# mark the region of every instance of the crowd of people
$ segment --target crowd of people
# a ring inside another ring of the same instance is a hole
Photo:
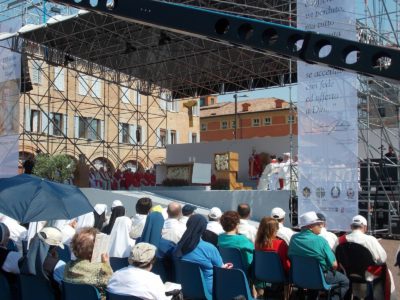
[[[198,208],[189,204],[182,206],[177,202],[172,202],[165,208],[154,204],[150,198],[140,198],[135,205],[136,213],[132,218],[127,216],[123,203],[119,199],[113,202],[109,214],[107,204],[97,204],[91,212],[72,220],[62,220],[47,222],[34,222],[22,225],[5,215],[0,215],[0,261],[1,271],[10,283],[13,293],[17,294],[18,274],[34,275],[48,281],[53,288],[57,299],[61,298],[60,285],[63,282],[94,285],[105,299],[106,292],[122,295],[130,295],[145,299],[167,299],[165,286],[159,275],[151,272],[160,261],[168,271],[172,269],[174,259],[193,262],[199,265],[204,277],[207,290],[212,294],[213,284],[213,267],[231,268],[236,266],[229,262],[224,262],[219,249],[226,248],[236,248],[240,250],[244,270],[248,275],[254,297],[262,296],[267,285],[251,278],[254,261],[254,251],[275,251],[278,255],[287,276],[291,267],[291,259],[296,256],[316,258],[322,268],[326,281],[339,287],[333,295],[333,299],[345,298],[349,288],[349,280],[340,268],[335,257],[335,248],[346,243],[356,243],[366,248],[371,254],[375,264],[369,267],[367,277],[372,281],[379,277],[386,278],[374,285],[374,299],[387,299],[394,290],[394,284],[390,274],[385,267],[386,253],[376,238],[367,234],[367,219],[357,214],[349,225],[351,232],[338,238],[334,233],[328,231],[325,216],[312,211],[299,216],[299,233],[284,225],[286,213],[281,207],[273,208],[269,215],[262,218],[257,228],[250,222],[251,210],[248,204],[239,204],[236,211],[222,211],[217,207],[212,207],[206,217],[196,212]],[[96,235],[101,232],[110,236],[110,245],[107,253],[102,253],[100,262],[92,261]],[[110,257],[127,258],[128,266],[114,272],[110,265]],[[361,298],[365,298],[366,290],[353,284],[352,293]],[[71,249],[71,257],[61,260],[58,254],[59,248]],[[318,291],[308,290],[308,299],[317,299]],[[166,274],[167,278],[173,280],[172,274]],[[289,286],[283,286],[286,290],[290,292]]]

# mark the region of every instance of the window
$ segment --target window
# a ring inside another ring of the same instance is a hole
[[[264,125],[267,126],[272,124],[272,122],[271,117],[265,117],[264,120]]]
[[[56,89],[60,91],[64,91],[65,90],[64,83],[64,69],[60,67],[55,67],[54,70],[54,85]]]
[[[101,80],[97,78],[93,78],[92,76],[92,84],[93,82],[91,93],[92,97],[99,99],[101,98]]]
[[[174,112],[179,112],[178,103],[174,98],[172,101],[171,99],[170,103],[169,101],[171,109],[170,110]]]
[[[207,124],[205,123],[201,123],[201,131],[207,131]]]
[[[198,101],[197,100],[197,104],[196,105],[192,107],[192,112],[193,116],[199,116],[200,114],[200,105]]]
[[[139,124],[139,126],[137,126],[136,132],[133,134],[136,134],[136,140],[137,144],[140,144],[142,140],[142,128]]]
[[[210,99],[210,103],[212,106],[215,102],[215,99],[213,98]]]
[[[121,93],[121,102],[126,104],[130,103],[130,92],[129,88],[125,87],[121,87],[120,89]]]
[[[123,123],[121,125],[121,132],[122,130],[121,134],[122,138],[121,142],[124,143],[129,143],[130,141],[130,139],[129,124]]]
[[[39,61],[35,60],[33,60],[32,63],[32,68],[31,72],[32,78],[32,83],[35,84],[41,84],[42,79],[41,74],[41,65]]]
[[[79,75],[78,80],[78,91],[79,95],[86,96],[87,96],[89,89],[89,77],[86,75]]]
[[[201,107],[205,106],[205,98],[201,97],[203,98],[200,98],[200,105]]]
[[[171,130],[170,133],[170,144],[177,144],[177,135],[175,130]]]
[[[192,133],[191,138],[191,143],[197,143],[197,134],[196,133]]]
[[[231,123],[231,128],[233,128],[233,130],[236,126],[236,122],[234,119]]]
[[[99,140],[101,135],[101,121],[93,118],[79,117],[79,138],[84,138],[92,140]]]
[[[227,129],[228,126],[227,121],[222,121],[221,124],[221,129]]]
[[[160,129],[160,145],[161,147],[165,147],[166,145],[166,130],[164,129]]]
[[[255,127],[261,126],[260,125],[260,119],[256,118],[257,119],[252,119],[252,126]]]
[[[288,118],[288,123],[295,123],[295,116],[291,115],[289,115]]]
[[[30,124],[31,132],[40,132],[40,111],[36,110],[31,110],[30,120]]]
[[[63,115],[59,113],[53,113],[52,115],[53,127],[52,125],[53,130],[52,134],[58,136],[62,136],[63,134]]]

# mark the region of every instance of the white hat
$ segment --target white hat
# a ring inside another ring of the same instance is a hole
[[[292,155],[289,153],[291,152],[286,152],[284,153],[283,154],[283,155],[288,156]]]
[[[220,208],[216,207],[214,207],[210,209],[210,213],[208,215],[209,218],[214,219],[218,219],[222,216],[222,212]]]
[[[112,204],[111,208],[114,208],[118,206],[123,206],[123,203],[119,200],[114,200]]]
[[[52,227],[44,227],[38,234],[39,238],[43,241],[49,245],[53,246],[57,246],[63,249],[64,249],[64,246],[62,242],[63,237],[62,233],[58,228]]]
[[[303,227],[308,226],[313,224],[322,223],[322,222],[318,217],[315,211],[310,211],[303,214],[299,217],[299,223],[301,227]]]
[[[351,224],[358,225],[362,225],[367,226],[367,221],[364,216],[359,215],[357,215],[353,217],[352,222]]]
[[[271,217],[275,219],[280,219],[284,218],[286,213],[285,212],[282,208],[278,207],[276,207],[271,210]]]

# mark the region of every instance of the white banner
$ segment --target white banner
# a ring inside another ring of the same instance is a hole
[[[21,63],[20,54],[10,51],[11,40],[0,41],[0,177],[9,177],[18,174],[18,157],[19,125],[19,107]],[[21,26],[21,18],[16,18],[0,22],[0,33],[10,32],[16,32]]]
[[[349,230],[351,218],[358,213],[358,169],[357,78],[355,74],[324,67],[298,62],[298,102],[299,160],[298,211],[299,215],[312,210],[323,213],[327,219],[329,229],[342,230]],[[352,40],[356,40],[355,13],[354,1],[344,0],[298,0],[297,5],[298,28],[336,36]],[[330,49],[322,49],[323,54],[328,54]]]

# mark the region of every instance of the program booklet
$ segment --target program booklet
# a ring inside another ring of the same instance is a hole
[[[93,251],[92,255],[91,262],[101,262],[101,254],[110,252],[109,251],[110,236],[106,234],[102,233],[100,233],[96,235]]]

